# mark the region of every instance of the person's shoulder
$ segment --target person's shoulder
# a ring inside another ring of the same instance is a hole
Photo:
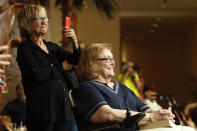
[[[128,88],[125,84],[118,82],[115,83],[123,90],[127,90],[126,91],[131,93],[134,94],[134,92]]]
[[[58,46],[59,48],[59,45],[53,42],[49,41],[43,40],[45,44],[53,47],[57,47]]]
[[[26,41],[22,41],[18,47],[17,49],[19,50],[24,48],[27,49],[31,49],[32,47],[32,41],[30,40],[24,40]]]
[[[121,87],[127,87],[125,85],[120,82],[116,81],[113,82]]]
[[[19,48],[29,46],[29,41],[27,40],[23,41],[22,41],[18,47]]]
[[[114,81],[114,83],[115,85],[120,87],[122,89],[126,89],[127,91],[127,87],[122,83],[117,81]]]
[[[83,81],[79,83],[81,87],[87,86],[91,86],[91,83],[93,82],[89,81]]]
[[[85,94],[83,93],[87,94],[86,93],[94,91],[95,89],[93,85],[91,85],[90,81],[83,81],[79,83],[79,88],[75,90],[75,93],[78,94]]]
[[[13,106],[15,104],[16,100],[17,99],[15,99],[11,101],[6,104],[6,107],[9,108]]]
[[[82,90],[85,91],[91,91],[89,90],[93,91],[91,90],[97,90],[97,88],[95,88],[99,85],[95,85],[94,81],[82,81],[84,82],[80,82],[79,85],[79,90],[82,91]]]

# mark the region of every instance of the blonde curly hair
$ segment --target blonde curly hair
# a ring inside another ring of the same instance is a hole
[[[90,44],[86,46],[82,52],[78,66],[77,73],[80,79],[83,80],[90,80],[94,79],[97,75],[97,60],[100,56],[103,50],[107,49],[111,51],[111,46],[110,44],[106,44],[92,43],[94,44]]]

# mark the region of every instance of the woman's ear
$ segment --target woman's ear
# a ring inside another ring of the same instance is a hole
[[[92,74],[93,75],[92,78],[95,79],[98,77],[98,72],[97,74],[98,70],[98,65],[95,65],[95,69]]]
[[[93,73],[92,79],[96,79],[98,75],[96,74],[98,73]]]

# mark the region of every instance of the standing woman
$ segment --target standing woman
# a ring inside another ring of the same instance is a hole
[[[73,53],[67,52],[61,47],[54,43],[45,41],[43,38],[47,32],[48,26],[48,19],[45,8],[39,5],[27,5],[19,14],[18,19],[22,34],[23,42],[19,46],[17,52],[17,61],[21,72],[24,89],[27,101],[26,112],[27,113],[26,120],[26,124],[28,131],[66,131],[68,128],[68,124],[72,117],[71,114],[70,104],[68,100],[67,94],[68,90],[66,81],[63,76],[63,72],[62,63],[65,60],[74,65],[78,63],[81,52],[73,29],[67,28],[63,30],[63,34],[64,38],[69,37],[73,40]]]

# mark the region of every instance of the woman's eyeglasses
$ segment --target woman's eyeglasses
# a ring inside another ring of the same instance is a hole
[[[32,20],[34,20],[40,23],[43,21],[48,22],[49,20],[49,18],[47,17],[37,17]]]
[[[105,61],[108,63],[113,62],[115,62],[115,58],[100,58],[96,60]]]

